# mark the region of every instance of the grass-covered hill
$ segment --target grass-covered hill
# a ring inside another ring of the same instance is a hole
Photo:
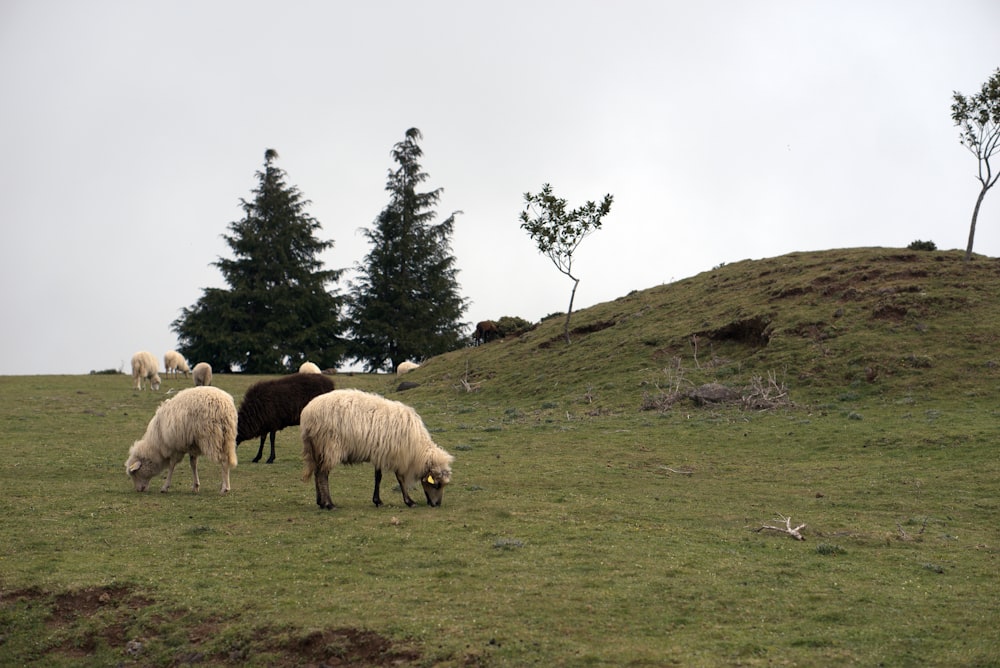
[[[434,358],[411,378],[424,384],[417,392],[438,392],[442,385],[469,386],[486,397],[531,401],[532,397],[568,404],[583,402],[597,410],[630,410],[649,402],[657,393],[684,392],[706,382],[718,382],[744,392],[755,384],[784,386],[793,402],[840,394],[980,392],[1000,379],[996,344],[1000,322],[1000,260],[978,256],[966,264],[961,253],[880,248],[857,248],[800,253],[724,265],[684,280],[632,293],[573,313],[570,324],[572,345],[564,343],[564,317],[551,317],[527,334]]]
[[[960,253],[853,248],[734,263],[679,282],[640,291],[574,313],[571,345],[563,340],[563,318],[550,318],[524,335],[435,357],[407,376],[340,374],[336,386],[377,391],[410,404],[420,413],[436,442],[456,457],[443,505],[407,508],[390,482],[382,486],[383,507],[372,505],[372,466],[338,467],[329,477],[336,510],[317,509],[313,484],[303,483],[299,427],[279,432],[274,464],[252,463],[257,441],[242,444],[228,494],[219,495],[219,466],[201,459],[201,492],[193,494],[188,464],[178,464],[170,493],[136,493],[122,468],[128,451],[164,398],[192,385],[189,378],[165,378],[160,392],[136,391],[124,374],[0,377],[0,419],[7,441],[0,469],[0,666],[206,666],[215,667],[370,666],[480,667],[563,666],[998,666],[1000,541],[996,325],[1000,320],[1000,261],[979,256],[966,265]],[[218,373],[213,383],[239,400],[258,377]],[[781,530],[801,527],[801,541]],[[420,385],[400,393],[401,379]]]

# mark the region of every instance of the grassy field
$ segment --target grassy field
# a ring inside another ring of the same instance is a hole
[[[210,666],[381,665],[501,666],[546,665],[1000,665],[1000,465],[995,436],[1000,426],[993,326],[1000,321],[1000,273],[991,259],[963,267],[953,254],[857,249],[741,263],[576,313],[573,345],[558,342],[563,321],[552,319],[522,337],[436,357],[408,377],[422,386],[401,394],[389,376],[336,376],[336,385],[380,392],[416,406],[439,444],[456,456],[455,477],[440,508],[405,508],[398,492],[383,488],[384,508],[371,505],[372,467],[343,468],[330,475],[335,511],[317,509],[312,484],[302,484],[298,428],[279,433],[275,464],[252,464],[257,444],[243,443],[229,496],[218,495],[219,467],[201,466],[202,492],[192,495],[187,465],[178,466],[170,493],[135,493],[122,463],[166,392],[191,382],[166,380],[159,393],[136,392],[122,375],[0,377],[0,420],[9,443],[0,462],[0,665]],[[710,381],[734,388],[740,401],[698,406],[687,392]],[[215,384],[240,399],[254,377],[217,375]],[[805,542],[769,529],[781,514],[802,525]],[[749,410],[747,400],[767,396],[771,410]]]

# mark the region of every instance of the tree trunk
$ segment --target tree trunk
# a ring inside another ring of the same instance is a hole
[[[569,331],[569,327],[573,304],[575,297],[575,293],[579,283],[579,279],[569,276],[574,282],[574,286],[571,292],[571,296],[564,326],[564,334],[567,344],[571,343]]]
[[[971,222],[967,248],[964,259],[965,262],[970,261],[972,255],[975,231],[979,211],[985,195],[990,186],[984,184],[984,185],[977,199],[974,209]]]

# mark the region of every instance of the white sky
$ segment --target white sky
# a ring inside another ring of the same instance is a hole
[[[978,187],[975,158],[962,147],[949,115],[952,91],[974,94],[1000,64],[1000,4],[994,0],[718,1],[540,0],[487,3],[468,0],[345,2],[0,0],[0,283],[0,374],[78,373],[127,366],[133,351],[146,348],[159,358],[177,343],[169,324],[209,286],[226,287],[212,261],[231,254],[220,235],[240,216],[239,198],[250,198],[267,147],[277,149],[288,183],[300,189],[334,247],[323,256],[328,268],[352,268],[369,250],[358,228],[369,227],[389,199],[384,190],[392,146],[414,125],[422,131],[426,188],[444,188],[438,218],[462,209],[452,241],[469,322],[509,315],[534,320],[567,307],[571,286],[518,226],[524,195],[548,181],[573,207],[612,192],[616,202],[602,229],[584,241],[576,255],[577,309],[696,274],[719,264],[801,251],[860,246],[902,247],[919,238],[944,249],[964,248]],[[975,251],[1000,256],[1000,193],[989,192],[980,215]]]

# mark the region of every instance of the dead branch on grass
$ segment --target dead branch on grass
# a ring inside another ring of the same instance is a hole
[[[698,359],[698,346],[700,338],[698,334],[694,334],[689,338],[693,348],[693,357],[696,368],[701,369]]]
[[[681,359],[675,356],[672,367],[667,367],[662,370],[666,379],[666,387],[656,382],[654,386],[658,392],[653,394],[646,391],[643,395],[641,410],[646,411],[653,410],[664,412],[670,409],[674,404],[688,396],[686,392],[682,390],[682,386],[692,384],[685,378]]]
[[[928,518],[925,517],[921,525],[920,529],[915,538],[909,535],[902,527],[901,522],[896,524],[899,535],[899,539],[903,541],[915,540],[919,541],[927,526]]]
[[[775,372],[769,370],[766,382],[761,376],[754,376],[744,391],[742,398],[742,403],[747,409],[756,410],[768,410],[791,404],[784,381],[778,382]]]
[[[459,381],[460,385],[456,387],[461,387],[465,392],[469,393],[479,391],[481,383],[471,383],[469,380],[469,363],[467,359],[465,367],[465,374]]]
[[[665,470],[671,473],[686,475],[690,476],[693,475],[693,470],[677,469],[661,465],[658,468]]]
[[[785,527],[775,526],[765,524],[753,531],[758,532],[769,530],[789,535],[797,540],[804,541],[805,537],[801,534],[801,530],[807,527],[805,523],[793,528],[791,525],[791,518],[779,514],[778,517],[785,522]]]

